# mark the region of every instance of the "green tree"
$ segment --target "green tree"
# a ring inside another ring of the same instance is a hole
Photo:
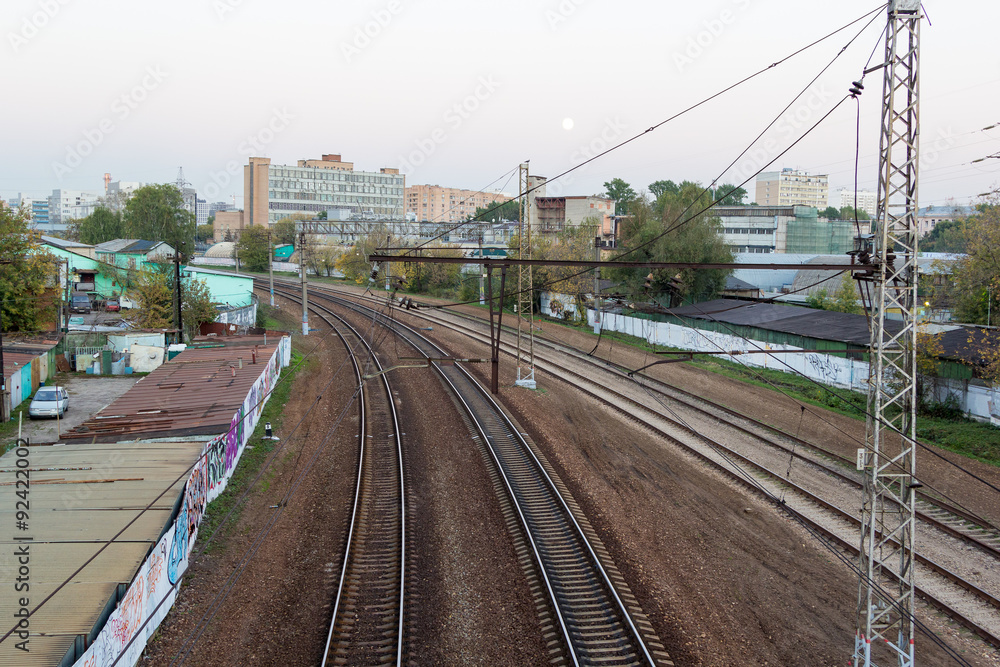
[[[58,277],[58,259],[46,251],[40,241],[40,234],[30,227],[30,215],[25,208],[15,209],[0,206],[0,309],[4,331],[37,331],[43,322],[53,320],[55,313],[53,307],[62,303]]]
[[[183,208],[183,198],[181,192],[173,184],[160,184],[141,187],[133,192],[125,207],[126,237],[165,242],[177,249],[181,248],[181,242],[187,242],[188,247],[192,247],[196,229],[196,223],[194,215]]]
[[[371,226],[369,233],[364,238],[359,238],[353,246],[337,258],[336,267],[346,277],[353,280],[360,285],[367,285],[373,264],[368,261],[368,256],[378,248],[388,246],[396,247],[402,244],[401,239],[389,234],[387,225],[382,224]],[[384,286],[384,277],[381,273],[382,268],[379,266],[379,275]],[[393,271],[398,272],[402,270],[394,264]]]
[[[512,199],[500,204],[495,204],[485,207],[477,207],[472,217],[473,219],[486,222],[505,220],[512,221],[520,221],[520,202],[516,199]]]
[[[296,230],[294,218],[284,218],[270,225],[270,228],[274,245],[293,244],[296,242]]]
[[[620,246],[630,261],[713,263],[733,263],[733,252],[723,243],[719,218],[706,212],[689,217],[692,213],[707,207],[712,201],[702,187],[695,183],[682,184],[678,193],[661,195],[662,213],[657,213],[649,203],[641,198],[634,201],[630,209],[631,217],[620,227]],[[658,269],[652,271],[650,295],[665,294],[672,306],[682,302],[695,302],[713,298],[724,290],[725,280],[732,270],[716,269]],[[612,271],[612,278],[624,284],[628,291],[637,295],[644,294],[644,284],[650,271],[643,269],[619,269]]]
[[[832,206],[828,206],[827,208],[819,212],[819,217],[823,217],[829,220],[841,220],[841,215],[839,209]]]
[[[721,184],[715,190],[711,191],[712,200],[720,198],[718,205],[723,206],[742,206],[748,193],[744,188],[731,184]]]
[[[175,304],[174,296],[165,273],[147,268],[143,268],[134,278],[131,290],[132,298],[136,301],[138,308],[133,312],[134,323],[138,328],[153,329],[171,328],[174,323]]]
[[[605,196],[616,201],[616,215],[622,215],[629,213],[629,205],[637,198],[637,194],[629,184],[620,178],[615,178],[610,181],[603,184],[606,190]]]
[[[115,211],[99,205],[90,215],[83,218],[72,220],[69,224],[72,236],[79,242],[94,245],[115,239],[126,238],[126,225],[121,211]]]
[[[839,219],[844,220],[855,220],[855,212],[857,215],[857,220],[869,220],[870,216],[865,211],[858,209],[857,211],[851,206],[844,206],[840,208],[839,215]]]
[[[135,325],[141,328],[161,329],[173,327],[175,322],[176,304],[176,294],[173,274],[145,268],[137,273],[131,292],[138,305],[132,316]],[[204,281],[190,277],[182,278],[182,316],[185,333],[189,339],[196,333],[200,323],[214,321],[218,314],[211,297],[210,290]]]
[[[649,190],[653,197],[653,201],[657,201],[663,194],[671,194],[676,195],[679,191],[679,186],[671,180],[659,180],[649,184]]]
[[[964,234],[966,243],[966,254],[953,265],[952,276],[956,298],[956,314],[959,320],[968,323],[987,324],[987,316],[993,324],[1000,320],[1000,255],[1000,195],[979,206],[979,214],[965,220]]]
[[[204,240],[213,239],[214,237],[214,224],[210,217],[210,222],[202,225],[198,225],[196,231],[196,239]]]
[[[964,254],[967,250],[967,239],[965,231],[967,219],[947,220],[937,223],[932,230],[919,240],[918,249],[923,252],[957,253]]]
[[[252,226],[242,230],[236,243],[236,252],[241,266],[251,272],[258,272],[267,271],[269,264],[269,241],[267,228],[260,226]]]

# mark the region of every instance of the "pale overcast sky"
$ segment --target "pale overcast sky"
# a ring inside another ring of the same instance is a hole
[[[269,156],[275,165],[337,152],[361,171],[395,166],[407,172],[407,183],[516,191],[516,179],[500,178],[530,158],[532,173],[551,176],[581,162],[585,156],[642,131],[877,7],[862,1],[722,0],[691,2],[639,0],[572,0],[481,2],[450,0],[381,0],[348,3],[325,0],[178,0],[154,3],[131,0],[3,0],[0,60],[6,102],[0,109],[3,131],[0,197],[45,196],[58,187],[102,192],[105,171],[116,181],[171,182],[182,165],[187,179],[208,199],[242,202],[242,166],[250,155]],[[997,45],[1000,5],[996,0],[926,1],[922,35],[921,108],[923,165],[920,204],[966,203],[1000,184],[1000,158],[971,164],[972,160],[1000,152],[1000,124],[1000,50]],[[602,192],[603,182],[620,176],[640,191],[657,179],[712,181],[859,30],[859,23],[786,63],[572,174],[557,191],[564,195]],[[721,179],[737,183],[795,139],[843,96],[875,48],[874,65],[881,61],[885,10],[751,153]],[[772,168],[792,167],[830,175],[831,193],[853,184],[856,103],[849,101]],[[875,188],[881,71],[866,77],[862,109],[860,188]]]

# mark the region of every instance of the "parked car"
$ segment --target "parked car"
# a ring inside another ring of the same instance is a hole
[[[120,306],[123,310],[136,308],[136,305],[134,301],[125,295],[121,295],[118,299]]]
[[[67,389],[57,386],[55,387],[41,387],[36,393],[29,406],[29,418],[50,417],[63,416],[69,407],[69,399]]]
[[[105,310],[109,312],[120,312],[121,308],[119,300],[116,298],[109,298],[105,303]]]
[[[81,294],[75,294],[71,296],[70,307],[71,312],[78,313],[91,313],[91,300],[87,295]]]

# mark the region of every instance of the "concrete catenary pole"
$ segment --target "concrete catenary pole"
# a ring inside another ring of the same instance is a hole
[[[305,232],[300,232],[300,266],[302,294],[302,332],[303,336],[308,336],[309,329],[308,312],[307,287],[306,246],[305,238],[306,238]]]

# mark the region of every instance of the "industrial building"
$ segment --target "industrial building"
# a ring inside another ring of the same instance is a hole
[[[463,189],[443,187],[436,185],[414,185],[405,187],[406,212],[414,214],[416,221],[437,221],[455,223],[463,221],[474,215],[477,207],[485,209],[491,206],[510,200],[513,196],[499,191],[485,192]]]
[[[856,232],[853,221],[832,220],[828,221],[819,219],[817,209],[811,206],[718,206],[711,210],[721,221],[721,232],[724,243],[737,253],[765,254],[774,253],[830,254],[845,253],[852,249]]]

